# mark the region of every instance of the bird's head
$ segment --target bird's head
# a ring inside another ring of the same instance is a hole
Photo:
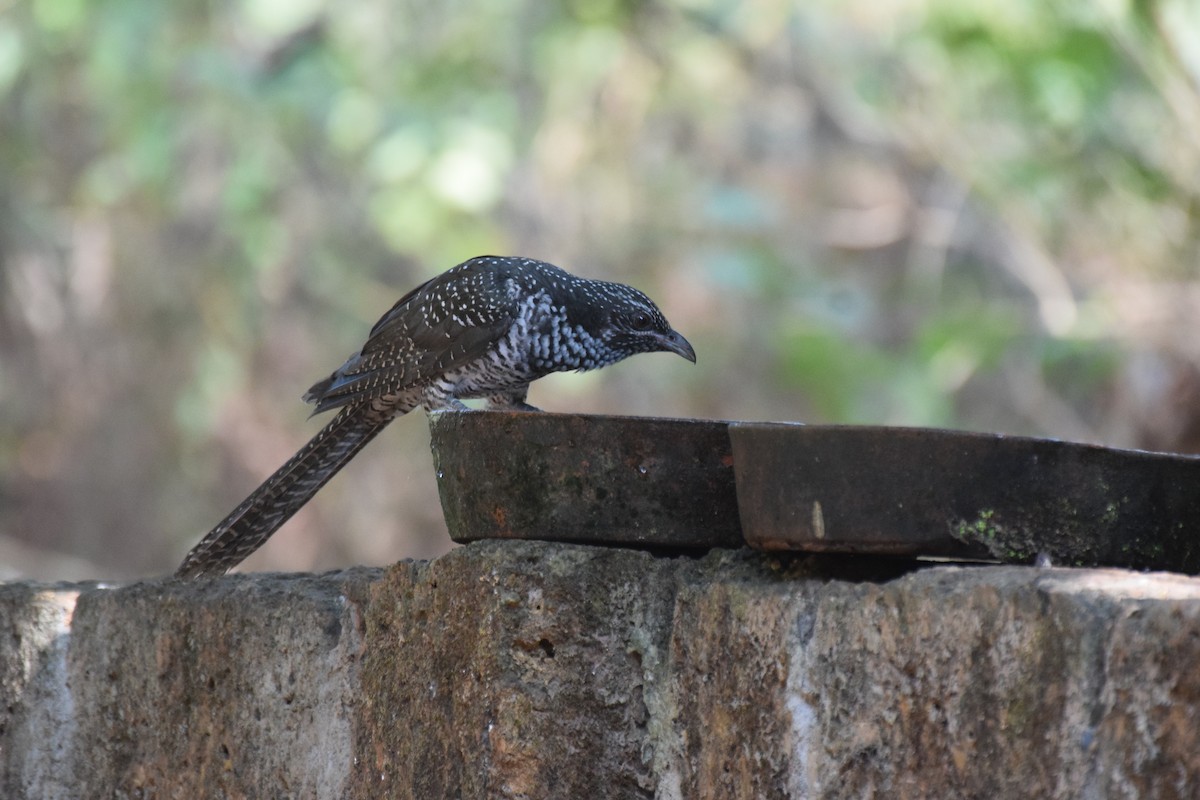
[[[622,284],[594,282],[597,286],[595,290],[598,296],[593,299],[595,313],[592,318],[592,335],[605,343],[612,353],[611,361],[616,361],[638,353],[655,352],[672,352],[694,363],[696,359],[695,351],[689,342],[671,326],[653,301],[639,290]]]

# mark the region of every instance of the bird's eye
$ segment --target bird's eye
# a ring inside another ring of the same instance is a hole
[[[653,321],[648,313],[640,312],[634,315],[631,320],[631,327],[636,330],[643,331],[650,329]]]

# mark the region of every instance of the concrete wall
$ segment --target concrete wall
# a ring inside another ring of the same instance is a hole
[[[121,587],[10,585],[0,588],[0,796],[7,798],[198,797],[294,798],[743,798],[1200,797],[1200,579],[1116,571],[990,567],[928,567],[902,575],[899,562],[792,560],[725,550],[700,559],[666,558],[629,550],[508,542],[471,545],[435,561],[312,576],[238,576],[196,585],[151,581]]]

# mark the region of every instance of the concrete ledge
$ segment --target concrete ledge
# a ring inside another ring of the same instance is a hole
[[[891,580],[872,562],[804,561],[722,550],[700,559],[663,558],[636,551],[513,541],[474,544],[434,561],[311,576],[240,575],[208,583],[145,582],[117,588],[15,584],[0,587],[0,796],[19,798],[138,797],[327,797],[331,798],[748,797],[1191,797],[1200,781],[1200,579],[1109,570],[1043,570],[1015,567],[927,568]]]

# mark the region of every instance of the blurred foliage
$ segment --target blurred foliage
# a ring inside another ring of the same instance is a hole
[[[359,345],[372,322],[415,282],[479,252],[519,253],[549,259],[581,274],[631,282],[647,290],[698,347],[699,366],[647,355],[598,374],[555,376],[534,387],[533,402],[559,410],[954,426],[1189,451],[1200,450],[1200,347],[1190,329],[1196,316],[1200,177],[1200,12],[1190,0],[1078,3],[929,0],[728,3],[723,0],[421,3],[254,0],[177,4],[129,0],[0,0],[0,559],[12,574],[126,576],[170,570],[184,549],[317,429],[297,396]],[[251,561],[253,567],[303,568],[432,554],[446,546],[420,420],[402,420]]]

